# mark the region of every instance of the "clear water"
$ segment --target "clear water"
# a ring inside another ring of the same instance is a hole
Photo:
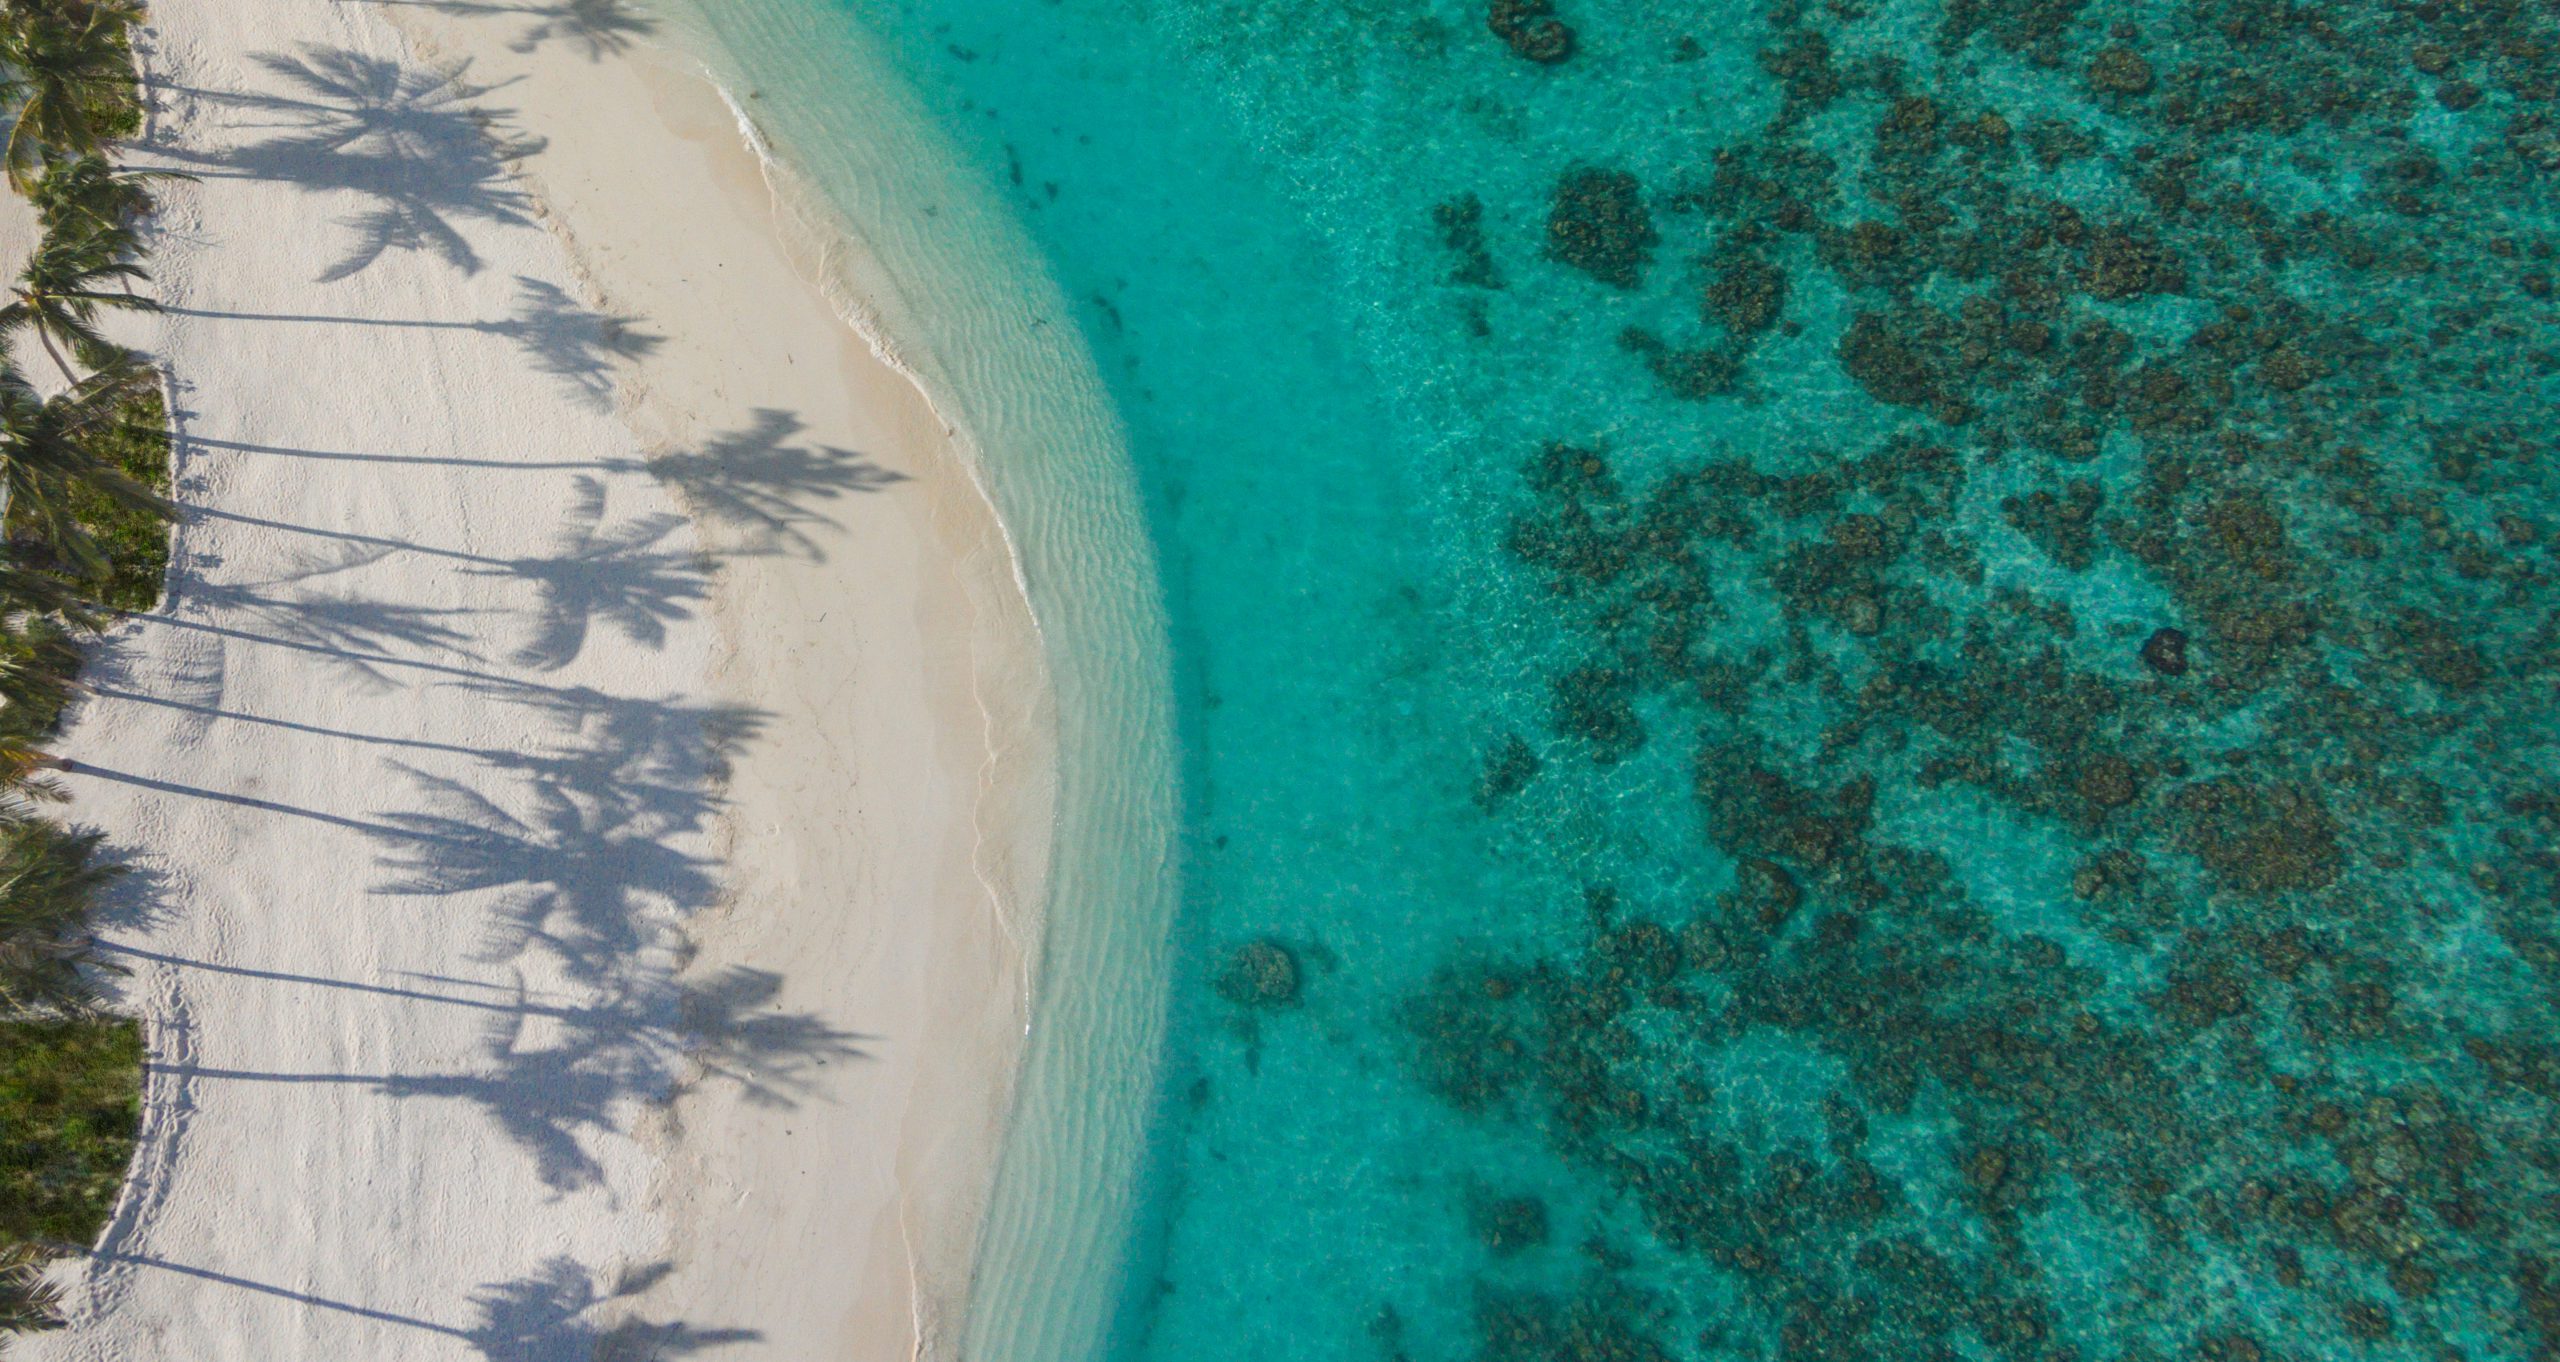
[[[1054,284],[977,339],[1072,326],[1121,425],[1168,618],[1182,807],[1164,1059],[1153,1076],[1137,1195],[1078,1199],[1058,1171],[997,1230],[1016,1319],[975,1333],[981,1356],[1139,1359],[2532,1358],[2560,1351],[2560,875],[2552,854],[2560,312],[2560,20],[2524,0],[1675,4],[1555,0],[1577,41],[1552,65],[1511,51],[1552,41],[1535,7],[1297,0],[755,0],[712,19],[806,157],[871,136],[846,89],[893,82]],[[1152,1054],[1152,1001],[1128,996],[1045,1081],[1062,1104],[1113,1042]],[[957,233],[934,194],[873,192],[865,233]],[[1025,1286],[1043,1232],[1059,1285]]]

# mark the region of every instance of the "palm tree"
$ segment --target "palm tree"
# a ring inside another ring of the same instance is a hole
[[[156,380],[154,371],[124,356],[77,382],[67,392],[48,398],[38,393],[16,368],[0,358],[0,514],[8,524],[29,529],[72,569],[94,578],[110,568],[91,535],[72,515],[69,493],[87,487],[125,506],[171,514],[171,503],[98,456],[95,443]]]
[[[133,258],[140,248],[130,229],[93,223],[69,223],[45,234],[14,285],[10,303],[0,307],[0,334],[31,326],[68,383],[79,379],[62,349],[66,347],[88,364],[123,352],[96,331],[100,309],[157,311],[158,303],[130,292],[132,282],[148,282],[149,275]]]
[[[69,800],[69,793],[43,772],[60,768],[61,763],[25,739],[0,735],[0,827],[33,817],[35,803],[60,803]],[[5,981],[0,981],[0,992],[5,992]],[[5,960],[0,960],[0,968],[5,968]]]
[[[147,16],[148,8],[143,0],[17,0],[12,8],[32,8],[84,23],[94,18],[110,22],[127,31],[140,25]]]
[[[21,793],[48,800],[59,797],[49,785],[29,789],[35,771],[57,767],[57,761],[32,750],[37,742],[50,734],[74,696],[86,690],[76,677],[84,659],[77,631],[97,622],[84,614],[77,619],[52,614],[16,613],[0,623],[0,822],[22,811],[10,806],[9,794]]]
[[[179,171],[125,170],[92,153],[53,161],[27,191],[46,232],[85,227],[124,228],[150,213],[156,205],[147,184],[152,180],[192,178]]]
[[[69,1009],[91,1001],[95,992],[79,968],[91,955],[93,944],[79,923],[91,896],[118,873],[118,867],[97,860],[98,833],[73,833],[38,819],[0,824],[0,1014]]]
[[[18,1245],[0,1249],[0,1333],[59,1327],[60,1289],[42,1275],[43,1253],[33,1245]]]
[[[81,688],[76,676],[84,660],[76,631],[97,623],[84,607],[68,602],[71,586],[60,578],[8,564],[0,567],[0,826],[31,817],[34,804],[61,802],[68,794],[47,774],[62,764],[38,747]]]
[[[11,3],[0,23],[0,62],[11,74],[0,92],[6,96],[8,123],[5,145],[0,150],[10,184],[23,192],[36,171],[50,158],[95,153],[129,116],[138,99],[128,32],[140,9],[126,0],[91,3],[70,0],[46,5]]]
[[[53,574],[23,566],[0,554],[0,628],[8,621],[31,615],[53,615],[80,629],[95,629],[99,621],[92,604],[74,585]]]
[[[0,827],[11,826],[35,817],[38,805],[66,803],[70,795],[57,781],[41,773],[61,768],[62,763],[24,739],[0,737]],[[6,970],[6,960],[0,957],[0,970]],[[5,982],[0,982],[0,994],[6,991]]]

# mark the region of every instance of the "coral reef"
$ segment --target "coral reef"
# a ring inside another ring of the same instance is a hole
[[[1487,17],[1488,28],[1516,54],[1535,63],[1550,65],[1564,62],[1574,54],[1576,39],[1573,29],[1555,16],[1552,0],[1492,0]]]
[[[2560,615],[2547,522],[2560,471],[2547,404],[2560,368],[2551,193],[2560,160],[2560,12],[2520,3],[2136,6],[2093,0],[1949,0],[1933,23],[1939,61],[1908,60],[1884,34],[1925,6],[1818,7],[1767,4],[1765,123],[1650,197],[1631,173],[1577,166],[1556,182],[1544,248],[1554,267],[1652,298],[1654,253],[1695,262],[1696,340],[1620,323],[1604,337],[1671,396],[1741,398],[1802,378],[1760,372],[1763,339],[1797,333],[1890,433],[1819,450],[1716,433],[1636,462],[1570,431],[1531,455],[1500,534],[1525,619],[1566,632],[1540,696],[1551,744],[1504,732],[1473,781],[1484,817],[1525,820],[1532,778],[1557,841],[1624,819],[1625,884],[1722,883],[1694,899],[1593,885],[1574,945],[1490,960],[1458,952],[1401,1011],[1416,1079],[1472,1118],[1527,1130],[1635,1209],[1655,1274],[1680,1263],[1717,1303],[1697,1355],[2483,1359],[2560,1354],[2560,931],[2560,804],[2546,731]],[[1484,1359],[1680,1356],[1649,1303],[1601,1272],[1582,1294],[1487,1293],[1477,1314]],[[1696,844],[1673,850],[1620,804],[1619,770],[1685,762]],[[1778,1060],[1819,1076],[1815,1111],[1746,1107],[1726,1083]],[[1478,1236],[1503,1255],[1525,1240],[1478,1209]],[[2083,1268],[2045,1257],[2073,1235]]]
[[[1547,229],[1547,251],[1556,260],[1621,289],[1638,289],[1659,239],[1637,178],[1627,172],[1585,167],[1566,172],[1555,187]]]

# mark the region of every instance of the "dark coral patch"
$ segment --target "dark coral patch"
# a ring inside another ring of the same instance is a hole
[[[1487,16],[1488,26],[1514,53],[1530,61],[1546,65],[1562,63],[1572,56],[1577,45],[1574,29],[1555,16],[1552,0],[1492,0]]]
[[[1214,982],[1218,993],[1232,1003],[1249,1008],[1271,1008],[1291,1005],[1297,1002],[1301,988],[1301,972],[1295,951],[1283,943],[1267,938],[1246,943],[1233,951]]]
[[[1624,171],[1584,168],[1564,174],[1555,188],[1547,230],[1548,252],[1555,259],[1612,286],[1630,290],[1639,287],[1658,238],[1637,177]]]

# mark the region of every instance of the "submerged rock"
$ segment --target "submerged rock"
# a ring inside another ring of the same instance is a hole
[[[1646,742],[1647,732],[1632,702],[1635,677],[1618,668],[1595,664],[1576,668],[1554,679],[1553,723],[1561,735],[1586,741],[1592,762],[1611,766],[1634,754]]]
[[[1555,16],[1551,0],[1493,0],[1488,11],[1488,27],[1517,55],[1540,64],[1558,64],[1572,57],[1577,39],[1573,29]]]
[[[1301,972],[1295,955],[1286,945],[1266,937],[1236,948],[1213,985],[1220,996],[1239,1006],[1258,1009],[1293,1005],[1298,999],[1301,988]]]
[[[2183,676],[2189,668],[2187,634],[2175,628],[2162,627],[2155,630],[2140,647],[2140,658],[2154,672],[2169,676]]]
[[[1629,327],[1620,336],[1620,347],[1643,357],[1648,367],[1673,395],[1690,400],[1702,400],[1733,391],[1740,372],[1740,363],[1734,356],[1708,347],[1678,349],[1641,327]]]
[[[1890,316],[1873,312],[1859,312],[1837,343],[1835,354],[1848,376],[1880,403],[1922,410],[1949,424],[1960,424],[1971,418],[1970,406],[1952,392],[1945,367],[1934,343],[1939,326],[1918,308]]]
[[[1672,1362],[1674,1355],[1656,1340],[1647,1327],[1645,1302],[1623,1287],[1607,1284],[1568,1298],[1533,1292],[1484,1296],[1476,1306],[1476,1324],[1482,1343],[1478,1362]]]

